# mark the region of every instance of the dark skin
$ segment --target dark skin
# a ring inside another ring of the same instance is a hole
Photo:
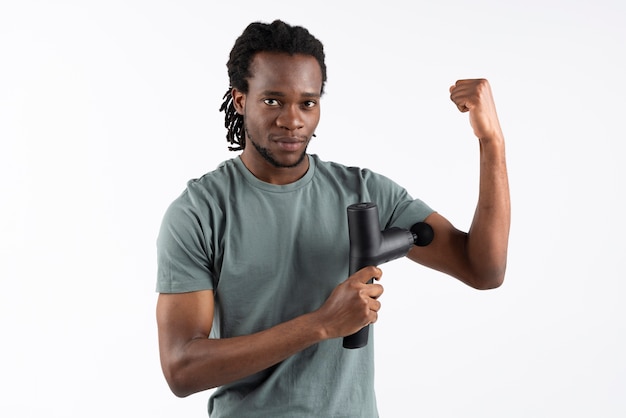
[[[338,286],[319,309],[258,333],[233,338],[209,339],[214,313],[214,296],[211,290],[178,294],[159,294],[157,306],[157,317],[161,363],[167,381],[172,391],[181,397],[228,383],[266,369],[312,345],[328,339],[347,336],[376,321],[381,304],[378,299],[384,290],[379,283],[367,283],[372,277],[379,281],[383,271],[371,265],[355,273]],[[469,233],[460,231],[439,213],[434,213],[425,220],[434,228],[435,238],[429,246],[412,248],[407,256],[412,260],[450,275],[477,289],[497,288],[504,280],[510,219],[510,206],[503,138],[489,85],[485,79],[457,81],[450,89],[450,97],[461,112],[469,113],[470,123],[480,145],[480,176],[479,199]],[[253,59],[248,94],[234,89],[232,93],[236,110],[244,116],[247,145],[241,155],[243,163],[258,179],[275,184],[288,184],[302,177],[308,169],[308,159],[303,157],[320,118],[321,69],[312,56],[262,52]]]
[[[248,80],[249,90],[247,95],[235,89],[232,93],[237,112],[244,115],[246,138],[254,146],[246,147],[240,156],[247,168],[257,177],[266,182],[276,184],[289,184],[301,178],[308,171],[308,159],[303,159],[309,142],[320,120],[320,106],[322,77],[318,62],[312,57],[300,55],[292,56],[279,53],[261,53],[252,61],[251,68],[253,77]],[[272,156],[272,163],[258,148],[265,148]]]

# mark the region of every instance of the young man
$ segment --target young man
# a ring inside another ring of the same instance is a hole
[[[217,387],[209,402],[209,414],[214,417],[377,417],[373,377],[373,334],[365,348],[343,349],[341,338],[377,321],[382,286],[368,281],[381,278],[382,271],[371,265],[348,277],[347,205],[371,201],[378,206],[382,229],[394,226],[405,228],[424,220],[434,229],[434,240],[426,247],[412,247],[408,255],[414,261],[446,273],[479,290],[500,286],[505,273],[510,216],[510,208],[503,137],[487,80],[461,80],[450,88],[451,99],[462,112],[469,112],[471,125],[480,145],[480,195],[469,234],[455,229],[447,220],[388,179],[373,172],[324,161],[306,151],[320,118],[320,101],[327,75],[322,44],[305,29],[276,21],[271,24],[252,23],[237,40],[227,63],[231,85],[222,106],[232,150],[243,150],[239,156],[223,163],[215,170],[191,182],[166,212],[158,239],[158,291],[157,316],[161,362],[166,380],[177,397]]]

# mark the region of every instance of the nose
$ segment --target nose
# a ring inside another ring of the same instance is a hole
[[[277,125],[282,128],[289,130],[296,130],[304,126],[304,120],[302,116],[301,111],[296,104],[292,106],[285,106],[281,111],[276,121]]]

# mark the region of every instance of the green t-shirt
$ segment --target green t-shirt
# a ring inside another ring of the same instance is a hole
[[[187,188],[166,211],[157,241],[158,263],[157,292],[174,293],[213,289],[215,296],[215,317],[211,338],[224,338],[254,333],[318,309],[336,286],[348,277],[349,244],[346,208],[353,203],[372,202],[378,205],[381,229],[393,226],[409,228],[433,212],[426,204],[409,196],[405,190],[389,179],[371,171],[322,161],[315,155],[309,155],[310,168],[300,180],[287,185],[268,184],[253,176],[238,157],[222,163],[216,170],[188,183]],[[373,333],[371,329],[369,345],[359,349],[344,349],[340,338],[316,344],[268,369],[217,389],[209,400],[209,412],[211,417],[378,417],[374,389]]]

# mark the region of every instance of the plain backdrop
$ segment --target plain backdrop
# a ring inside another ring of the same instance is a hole
[[[327,93],[322,100],[322,120],[309,150],[325,159],[370,168],[394,179],[465,231],[470,225],[477,197],[479,149],[466,117],[449,100],[448,87],[460,78],[489,78],[506,138],[513,211],[508,272],[504,286],[494,291],[478,292],[455,280],[402,259],[383,265],[385,291],[380,319],[375,326],[377,389],[381,417],[626,417],[626,277],[622,265],[625,254],[624,88],[626,31],[623,1],[397,1],[235,1],[0,1],[0,415],[4,417],[205,417],[209,391],[178,400],[168,389],[159,366],[155,316],[156,236],[165,207],[184,189],[186,180],[200,176],[236,154],[228,151],[219,105],[228,85],[225,63],[234,41],[249,22],[279,19],[306,27],[325,43],[328,69]]]

